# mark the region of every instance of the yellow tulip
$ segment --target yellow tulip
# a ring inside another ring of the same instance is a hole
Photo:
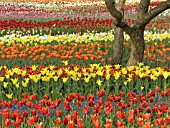
[[[53,70],[55,66],[50,65],[50,70]]]
[[[58,81],[59,76],[58,78],[58,76],[54,76],[53,78],[55,82]]]
[[[102,81],[99,79],[95,82],[100,86],[102,85]]]
[[[143,88],[145,87],[141,86],[141,90],[145,89]]]
[[[169,75],[169,72],[165,71],[162,73],[164,77],[164,79],[167,79]]]
[[[106,73],[106,80],[109,80],[110,78],[110,73]]]
[[[105,71],[99,70],[95,73],[98,74],[96,75],[103,76],[103,72]]]
[[[50,77],[46,76],[42,76],[44,77],[41,77],[42,81],[49,82],[50,81]]]
[[[0,77],[0,82],[3,82],[4,81],[4,77]]]
[[[127,73],[127,69],[126,68],[122,68],[122,70],[121,68],[122,74],[126,75]]]
[[[62,63],[63,63],[67,66],[68,65],[68,61],[62,61]]]
[[[66,83],[68,79],[68,77],[66,78],[62,78],[63,82]]]
[[[150,77],[152,80],[156,80],[158,78],[156,77],[152,74],[151,73]]]
[[[23,78],[26,74],[26,70],[22,70],[21,74]]]
[[[120,69],[121,65],[118,64],[113,66],[115,66],[115,69]]]
[[[35,71],[37,67],[36,65],[33,65],[32,68],[33,71]]]
[[[118,80],[121,74],[120,72],[116,71],[114,74],[115,80]]]
[[[144,65],[142,62],[139,62],[138,65],[140,67]]]
[[[6,88],[8,84],[8,82],[3,82],[3,87]]]
[[[125,80],[124,85],[127,85],[128,82],[126,81]]]
[[[87,84],[89,81],[90,77],[86,77],[85,79],[84,77],[84,80]]]
[[[19,83],[17,83],[16,85],[15,83],[16,88],[19,88]]]
[[[6,94],[6,96],[8,99],[12,99],[12,95],[14,94]]]
[[[22,81],[22,85],[23,87],[27,87],[28,83],[27,81],[23,82],[25,81]]]
[[[18,78],[13,78],[15,79],[11,79],[12,82],[15,86],[17,84],[18,80]]]

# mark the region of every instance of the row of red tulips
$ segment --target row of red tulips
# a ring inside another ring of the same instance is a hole
[[[98,30],[106,28],[110,28],[110,29],[114,28],[113,21],[113,19],[98,19],[86,18],[86,17],[82,19],[79,17],[73,19],[69,19],[59,20],[59,19],[47,22],[38,22],[30,20],[29,21],[15,20],[0,20],[0,25],[1,29],[14,28],[12,29],[21,28],[19,29],[25,28],[25,29],[41,27],[41,28],[45,28],[45,27],[49,28],[53,28],[57,29],[58,28],[62,28],[66,30],[67,29],[74,29],[78,30],[83,29],[84,30],[98,29]],[[165,22],[167,21],[165,20],[169,20],[169,17],[166,17],[166,19],[158,19],[153,21],[146,26],[153,26],[160,28],[160,27],[165,29],[168,28],[169,28],[169,24]],[[136,22],[132,19],[128,18],[124,20],[130,25],[134,24]]]
[[[170,91],[169,87],[165,92],[161,92],[159,88],[154,88],[156,89],[145,94],[141,92],[140,93],[128,92],[127,98],[122,91],[117,96],[113,94],[108,95],[105,90],[99,91],[96,95],[92,94],[86,96],[76,93],[72,93],[65,97],[65,99],[55,98],[55,100],[51,99],[48,94],[45,94],[43,98],[39,98],[37,94],[35,94],[28,96],[27,93],[23,93],[21,100],[14,98],[10,101],[0,100],[0,114],[3,125],[1,126],[13,126],[17,127],[22,126],[28,126],[45,127],[46,123],[44,121],[48,122],[48,126],[68,126],[68,128],[73,128],[76,126],[79,128],[93,126],[96,128],[105,127],[106,128],[119,127],[117,128],[133,127],[152,128],[157,126],[161,126],[161,128],[169,128],[168,125],[170,125],[170,116],[169,114],[170,110],[169,105]],[[43,122],[44,126],[42,123],[38,124],[36,122]],[[106,122],[102,120],[106,120]]]

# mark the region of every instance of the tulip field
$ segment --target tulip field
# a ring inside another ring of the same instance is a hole
[[[114,20],[106,8],[104,1],[98,0],[89,1],[85,0],[78,2],[75,0],[47,0],[41,1],[37,0],[27,1],[17,0],[13,1],[9,0],[6,1],[0,0],[0,97],[0,128],[101,128],[170,128],[170,10],[165,11],[156,17],[146,26],[144,34],[145,42],[144,60],[136,66],[125,67],[128,59],[131,47],[131,41],[128,35],[124,32],[123,61],[122,65],[111,65],[112,60],[114,37]],[[127,3],[123,9],[126,16],[124,20],[131,27],[135,22],[135,14],[138,9],[138,2],[133,3]],[[161,3],[161,1],[152,1],[149,7],[150,10]]]

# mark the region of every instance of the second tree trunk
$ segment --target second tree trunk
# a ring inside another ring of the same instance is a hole
[[[132,40],[131,49],[130,56],[126,66],[134,66],[138,65],[138,62],[142,62],[143,60],[145,46],[144,37],[144,29],[138,29],[136,30],[137,29],[133,30],[131,34],[130,33],[131,42]]]

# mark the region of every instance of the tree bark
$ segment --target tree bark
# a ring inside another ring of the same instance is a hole
[[[123,51],[123,47],[124,39],[123,30],[121,28],[117,27],[115,28],[114,37],[113,52],[112,65],[117,65],[118,64],[122,65]]]
[[[130,36],[132,42],[131,46],[131,50],[129,59],[126,66],[128,67],[129,66],[137,66],[138,64],[138,62],[142,62],[143,60],[145,46],[144,35],[144,29],[142,28],[138,29],[134,29],[131,33]]]
[[[114,33],[114,37],[113,52],[112,65],[116,65],[118,64],[122,65],[123,51],[124,36],[123,32],[124,32],[120,27],[116,27]],[[122,20],[123,22],[124,18],[123,6],[125,2],[125,0],[119,0],[117,4],[116,5],[116,9],[120,12],[122,13]]]

